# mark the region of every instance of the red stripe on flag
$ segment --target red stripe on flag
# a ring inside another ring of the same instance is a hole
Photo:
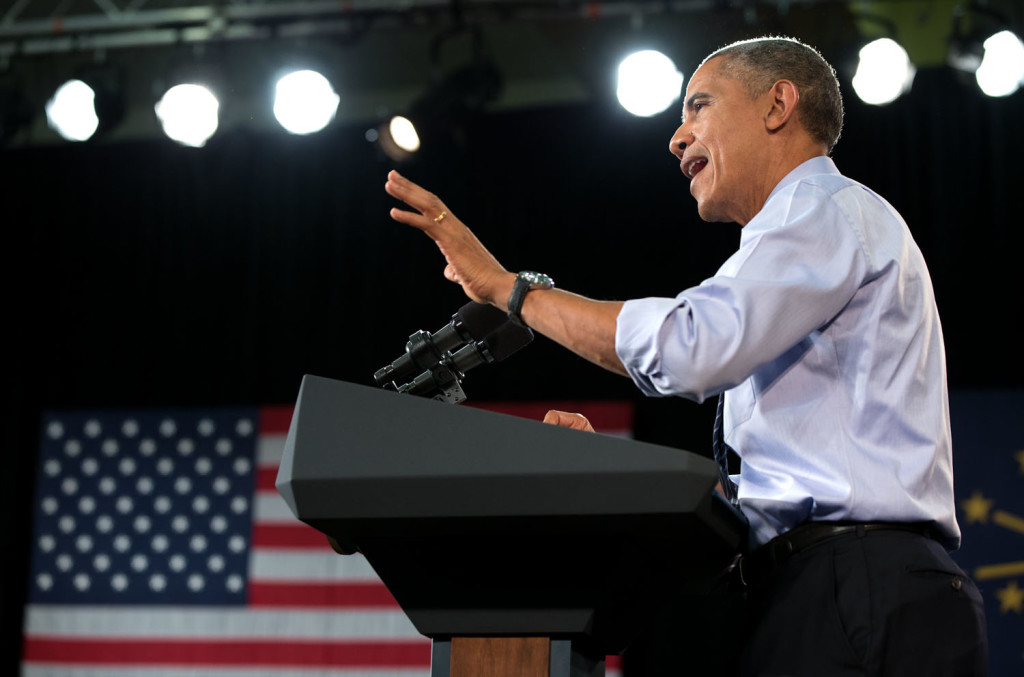
[[[24,658],[26,662],[90,665],[236,666],[373,667],[429,667],[431,650],[428,639],[366,642],[282,640],[273,638],[256,641],[242,641],[197,639],[156,641],[118,640],[83,638],[69,639],[33,637],[24,642]]]
[[[279,583],[253,582],[249,588],[249,602],[252,606],[265,607],[328,608],[398,608],[398,604],[385,586],[378,582],[354,583]]]
[[[281,406],[273,406],[261,407],[259,411],[259,434],[263,435],[274,434],[286,434],[289,430],[294,407],[290,405],[283,405]]]
[[[277,524],[257,523],[253,525],[252,542],[253,548],[308,549],[315,549],[328,550],[330,546],[325,535],[319,531],[297,520],[292,524]]]
[[[256,490],[278,493],[275,485],[278,469],[276,466],[259,466],[256,475]]]

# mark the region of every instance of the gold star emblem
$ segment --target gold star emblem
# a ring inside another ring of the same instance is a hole
[[[969,498],[961,502],[961,507],[966,515],[967,524],[972,524],[978,522],[984,523],[988,521],[989,514],[995,501],[990,499],[986,499],[980,491],[975,491]]]
[[[1002,613],[1008,613],[1012,611],[1019,614],[1024,613],[1024,589],[1018,587],[1017,583],[1014,579],[1005,587],[998,589],[996,593],[1000,603],[1000,609]]]

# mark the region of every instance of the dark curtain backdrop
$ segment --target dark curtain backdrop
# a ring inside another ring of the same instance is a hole
[[[352,125],[304,139],[229,131],[199,150],[180,148],[164,140],[0,150],[7,370],[3,383],[2,543],[10,566],[0,605],[4,611],[0,671],[16,673],[35,457],[40,411],[57,408],[288,404],[305,372],[369,384],[374,371],[399,355],[413,330],[440,328],[464,301],[459,289],[442,278],[443,259],[426,237],[389,220],[384,178],[391,166],[363,138],[364,127]],[[673,294],[713,273],[739,240],[736,225],[702,224],[667,142],[679,119],[675,110],[651,119],[636,119],[609,104],[487,114],[465,124],[461,137],[428,151],[402,171],[439,194],[509,269],[542,269],[564,287],[601,299]],[[841,170],[881,192],[903,213],[931,266],[947,343],[951,387],[1019,387],[1024,384],[1019,334],[1022,169],[1024,94],[989,100],[945,70],[919,72],[912,95],[880,109],[848,100],[847,128],[834,156]],[[509,362],[471,371],[464,385],[471,400],[554,398],[635,399],[639,438],[708,454],[712,411],[704,404],[639,398],[627,380],[604,373],[541,338]]]

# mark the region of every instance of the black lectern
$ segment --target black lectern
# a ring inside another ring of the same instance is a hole
[[[664,597],[664,590],[685,584],[697,592],[730,563],[746,535],[745,521],[732,507],[712,491],[718,476],[714,461],[690,453],[602,434],[585,433],[509,416],[307,375],[299,392],[276,485],[297,518],[323,532],[339,553],[362,552],[420,633],[434,639],[432,677],[492,674],[529,675],[528,660],[536,660],[550,676],[604,675],[604,655],[620,653]],[[484,671],[473,661],[509,664],[508,672]]]

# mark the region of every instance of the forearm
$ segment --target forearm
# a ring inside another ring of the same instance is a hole
[[[531,328],[591,362],[620,375],[629,375],[615,351],[616,320],[623,303],[619,301],[596,301],[557,288],[549,290],[534,290],[527,294],[521,313],[523,319]]]

